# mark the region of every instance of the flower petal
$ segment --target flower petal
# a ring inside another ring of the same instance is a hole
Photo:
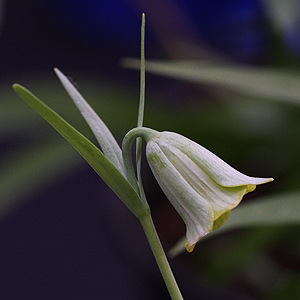
[[[243,174],[233,168],[221,159],[211,152],[200,145],[190,140],[183,136],[176,133],[168,132],[161,132],[160,139],[180,150],[188,156],[201,168],[205,170],[207,174],[211,177],[220,185],[225,187],[229,187],[247,185],[257,185],[273,181],[273,178],[265,178],[251,177]],[[251,191],[256,187],[250,186],[247,188],[247,192]]]
[[[175,168],[180,174],[188,185],[202,198],[209,202],[213,209],[214,213],[213,220],[218,219],[221,215],[237,206],[240,202],[245,193],[249,190],[247,185],[235,187],[225,187],[220,185],[215,181],[198,165],[184,153],[173,146],[165,142],[165,140],[157,140],[157,142],[162,151]]]
[[[197,242],[200,238],[211,231],[213,226],[213,210],[211,205],[194,190],[182,176],[180,173],[173,165],[163,152],[160,147],[155,141],[156,139],[148,141],[146,150],[147,154],[147,159],[154,175],[160,186],[174,207],[181,216],[185,222],[187,227],[187,237],[189,246],[191,246]]]

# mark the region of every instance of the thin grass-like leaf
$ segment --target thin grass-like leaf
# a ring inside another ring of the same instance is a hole
[[[93,132],[104,154],[116,167],[124,176],[124,169],[121,150],[113,135],[112,134],[105,124],[96,113],[83,97],[68,79],[61,71],[56,68],[55,67],[55,71],[57,75],[64,87],[83,116]]]
[[[144,116],[145,100],[145,15],[143,12],[142,16],[141,33],[141,51],[140,74],[140,96],[139,103],[138,116],[137,127],[142,127],[143,125]],[[141,197],[144,201],[144,203],[147,203],[145,194],[143,186],[141,173],[142,153],[142,138],[137,138],[136,143],[136,163],[137,173],[139,192]]]
[[[136,216],[141,212],[140,204],[141,202],[136,192],[120,172],[104,155],[98,148],[51,109],[47,106],[30,92],[22,86],[15,84],[14,88],[21,98],[37,112],[57,130],[83,157],[91,166],[106,183],[118,196]]]
[[[252,202],[241,205],[232,211],[229,218],[222,227],[210,233],[200,240],[200,242],[215,236],[234,229],[238,229],[262,226],[274,226],[293,225],[300,224],[300,192],[295,193],[289,193],[266,198],[262,199],[258,199]],[[185,245],[186,237],[177,243],[170,251],[170,256],[176,256],[185,251]]]
[[[282,71],[277,69],[239,65],[200,61],[161,61],[147,60],[146,71],[155,74],[163,76],[197,83],[214,84],[219,85],[240,93],[244,93],[286,103],[300,104],[300,74],[292,71]],[[123,66],[135,69],[139,69],[139,61],[136,59],[123,59]]]

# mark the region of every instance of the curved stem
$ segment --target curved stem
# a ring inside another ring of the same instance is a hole
[[[157,263],[166,285],[172,300],[183,300],[183,298],[180,291],[167,259],[161,244],[151,217],[149,213],[149,215],[140,220],[155,258]]]
[[[137,138],[142,137],[147,141],[156,136],[160,133],[156,131],[148,128],[142,127],[138,127],[129,131],[125,136],[123,140],[122,147],[122,152],[125,169],[125,173],[126,177],[129,182],[137,192],[140,196],[140,192],[133,165],[132,158],[131,148],[133,141]]]

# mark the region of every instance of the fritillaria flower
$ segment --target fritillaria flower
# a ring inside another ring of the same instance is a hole
[[[155,177],[163,191],[177,211],[186,223],[187,231],[186,233],[187,239],[186,247],[188,251],[192,251],[195,245],[200,238],[212,231],[220,227],[228,218],[231,210],[239,204],[245,194],[254,190],[256,186],[262,184],[272,181],[272,178],[260,178],[247,176],[234,169],[214,154],[198,144],[179,134],[170,132],[159,132],[146,128],[135,129],[147,140],[146,150],[147,160]]]

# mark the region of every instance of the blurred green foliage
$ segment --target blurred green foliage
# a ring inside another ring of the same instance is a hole
[[[206,276],[217,285],[231,287],[236,285],[268,299],[275,289],[283,290],[294,284],[300,257],[299,225],[291,225],[299,223],[300,202],[299,184],[300,174],[299,170],[300,160],[299,153],[300,107],[297,102],[273,100],[271,96],[245,95],[217,85],[210,85],[214,92],[219,91],[218,96],[197,97],[195,92],[192,100],[188,99],[182,103],[173,104],[171,97],[161,100],[160,94],[148,92],[147,97],[145,124],[159,130],[167,130],[179,132],[200,143],[246,174],[263,176],[272,176],[276,179],[273,184],[260,187],[251,197],[267,195],[269,200],[278,200],[277,211],[286,213],[285,218],[278,218],[278,226],[275,219],[270,225],[257,221],[257,228],[238,231],[236,226],[235,231],[203,242],[197,246],[194,254],[186,258],[194,268]],[[77,153],[44,122],[4,87],[2,91],[1,128],[1,141],[15,140],[15,147],[6,151],[2,156],[0,183],[1,215],[3,216],[17,204],[26,199],[40,189],[65,176],[83,162]],[[136,122],[138,91],[117,82],[108,82],[102,78],[84,79],[80,80],[81,92],[99,114],[119,140]],[[86,135],[93,140],[90,131],[80,115],[67,99],[67,96],[57,82],[45,81],[33,78],[27,85],[47,103]],[[263,201],[246,198],[241,205],[241,221],[250,215],[242,212],[248,202],[266,217],[273,214],[268,211],[264,214]],[[294,262],[296,269],[291,269],[287,274],[285,261],[280,261],[281,256],[287,256]],[[292,215],[284,208],[285,200],[292,196],[294,206]],[[224,224],[224,231],[233,227],[228,220],[228,229]],[[263,277],[260,281],[252,274],[259,274]],[[293,91],[298,88],[300,93],[299,85],[292,87]],[[234,224],[234,210],[232,218]]]
[[[300,141],[300,71],[294,68],[298,62],[290,61],[285,71],[274,68],[257,68],[216,63],[208,61],[149,62],[145,65],[148,71],[169,78],[158,83],[151,77],[147,83],[145,125],[158,130],[167,130],[177,132],[203,145],[240,171],[250,176],[275,177],[273,184],[262,186],[245,198],[236,212],[244,222],[248,215],[246,206],[251,205],[264,215],[259,201],[276,201],[282,218],[269,224],[263,222],[233,229],[235,211],[216,237],[209,238],[197,245],[193,254],[185,254],[175,259],[181,259],[203,278],[217,286],[238,290],[253,299],[296,299],[300,297],[300,239],[299,235],[300,193]],[[16,76],[1,83],[0,136],[1,150],[0,187],[0,217],[3,218],[37,193],[70,173],[85,162],[46,122],[20,101],[11,89],[11,82],[17,81],[27,87],[86,136],[94,141],[89,128],[54,76],[41,74],[37,76]],[[119,142],[128,130],[136,126],[139,93],[138,86],[122,83],[122,77],[111,80],[103,77],[85,76],[80,72],[74,75],[79,83],[79,90],[111,130]],[[284,207],[292,197],[295,206],[292,215]],[[272,23],[278,24],[277,15],[272,9]],[[134,66],[136,61],[128,61]]]

